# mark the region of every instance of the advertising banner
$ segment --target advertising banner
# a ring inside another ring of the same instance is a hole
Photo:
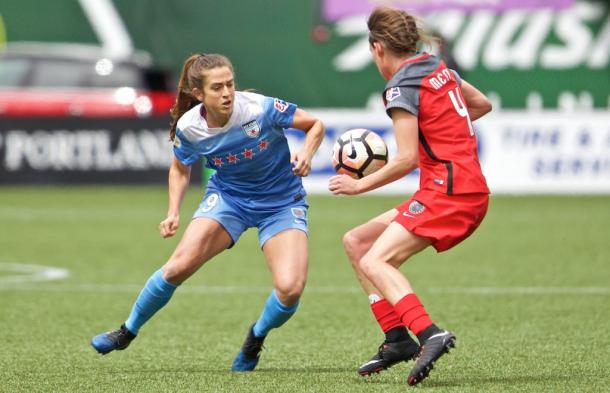
[[[172,156],[171,145],[168,140],[166,119],[3,119],[0,123],[0,184],[165,184]],[[579,114],[547,111],[539,112],[514,111],[492,114],[474,123],[482,168],[493,193],[502,194],[560,193],[565,194],[610,194],[610,113],[599,111]],[[387,143],[390,157],[396,154],[396,144],[389,118],[380,110],[314,109],[310,111],[325,122],[327,133],[313,161],[311,175],[303,180],[309,193],[328,193],[327,187],[328,179],[335,174],[331,159],[334,142],[341,133],[354,128],[366,128],[377,132]],[[417,170],[401,180],[375,191],[379,193],[408,194],[417,189],[419,184],[419,174]],[[288,129],[287,134],[292,152],[297,151],[304,138],[304,132]],[[201,164],[197,164],[193,171],[192,182],[200,182]]]
[[[494,114],[473,123],[476,134],[482,168],[492,192],[499,194],[535,194],[550,193],[573,194],[610,194],[610,113],[600,111],[577,115],[557,112],[525,112],[519,111]],[[325,120],[327,135],[313,161],[312,173],[304,182],[309,193],[327,193],[328,178],[335,174],[331,161],[334,142],[341,133],[353,128],[368,128],[380,134],[388,145],[390,158],[397,152],[390,121],[381,111],[313,110],[314,114]],[[415,171],[401,180],[375,191],[379,193],[407,194],[417,190],[419,183],[419,172]],[[291,150],[295,151],[303,140],[303,133],[291,129],[289,136]]]
[[[421,12],[428,12],[441,10],[454,9],[467,11],[480,10],[505,11],[512,9],[526,9],[549,8],[559,9],[569,7],[573,2],[573,0],[462,0],[391,0],[384,1],[362,0],[322,0],[324,5],[322,5],[324,17],[330,21],[334,21],[349,16],[357,14],[368,14],[376,7],[380,5],[384,5],[401,8],[412,11]]]
[[[600,112],[563,114],[562,113],[546,112],[525,114],[521,112],[503,113],[475,122],[480,141],[483,168],[493,191],[500,193],[546,193],[587,194],[610,193],[610,112]]]
[[[76,183],[99,184],[127,184],[166,183],[168,170],[171,162],[171,144],[168,139],[168,119],[90,119],[68,118],[40,118],[36,119],[3,119],[0,123],[0,184],[59,184]],[[195,182],[201,176],[193,176]]]

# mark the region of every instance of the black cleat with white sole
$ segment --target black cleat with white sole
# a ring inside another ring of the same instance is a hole
[[[416,363],[408,376],[407,383],[412,386],[419,383],[425,379],[433,368],[436,362],[443,354],[448,353],[450,349],[455,347],[456,336],[451,332],[443,330],[424,341],[420,348],[420,353],[416,360]]]
[[[381,344],[376,355],[358,369],[358,374],[365,376],[382,371],[400,362],[405,361],[413,360],[417,354],[420,346],[412,339],[410,338],[407,340],[396,342],[385,342]]]

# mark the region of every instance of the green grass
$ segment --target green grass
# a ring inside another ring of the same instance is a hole
[[[125,319],[142,283],[169,257],[179,238],[161,240],[156,229],[166,210],[165,188],[31,188],[0,188],[0,392],[379,392],[408,391],[405,381],[410,365],[405,363],[372,378],[359,378],[354,370],[372,355],[383,338],[342,251],[341,236],[347,229],[399,203],[400,197],[310,197],[310,279],[298,313],[284,327],[270,333],[257,372],[236,375],[228,370],[251,322],[257,318],[270,287],[270,277],[257,244],[256,231],[248,231],[236,246],[208,264],[178,290],[169,305],[144,327],[128,351],[98,357],[88,345],[92,335],[115,327]],[[492,197],[488,216],[478,231],[463,244],[441,255],[427,249],[403,267],[434,320],[458,334],[458,348],[438,363],[430,378],[416,389],[437,392],[596,392],[608,390],[610,355],[610,197]],[[45,265],[68,269],[71,275],[64,280],[34,283],[9,283],[8,263]],[[198,203],[200,191],[192,188],[183,205],[183,227]]]

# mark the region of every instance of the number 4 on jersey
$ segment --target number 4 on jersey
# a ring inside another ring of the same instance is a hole
[[[466,118],[469,128],[471,136],[474,136],[474,131],[469,115],[468,110],[463,101],[459,88],[452,89],[448,93],[454,107],[459,115]]]

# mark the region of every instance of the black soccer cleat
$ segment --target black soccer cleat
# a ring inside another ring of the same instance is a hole
[[[114,350],[123,350],[127,348],[131,342],[136,336],[127,329],[123,323],[119,329],[105,333],[100,334],[94,337],[91,342],[92,347],[100,354],[104,355]]]
[[[410,339],[398,342],[385,342],[380,345],[377,354],[371,358],[368,362],[364,363],[358,370],[358,374],[365,376],[380,372],[381,371],[391,367],[399,362],[413,360],[417,354],[420,346],[413,340],[409,338]]]
[[[254,370],[258,363],[260,357],[260,353],[263,348],[263,343],[266,337],[255,337],[253,330],[254,324],[252,324],[248,330],[248,334],[241,348],[233,362],[232,367],[232,371],[241,372],[251,371]]]
[[[455,347],[456,336],[451,332],[443,330],[439,333],[435,334],[427,339],[420,347],[420,352],[416,360],[416,363],[408,376],[407,383],[412,386],[416,385],[425,379],[433,368],[436,362],[443,354],[448,353],[450,349]]]

